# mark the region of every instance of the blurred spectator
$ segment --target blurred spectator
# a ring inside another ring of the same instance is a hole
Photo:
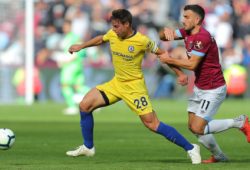
[[[173,93],[175,89],[175,77],[172,73],[171,75],[169,68],[165,65],[160,64],[160,65],[157,71],[157,74],[159,78],[159,83],[158,83],[156,91],[154,93],[153,97],[156,98],[171,98],[173,97]]]
[[[16,88],[16,90],[21,100],[24,100],[25,92],[26,91],[25,84],[25,69],[22,67],[17,69],[13,77],[12,83]],[[35,67],[33,70],[33,88],[34,96],[35,100],[38,100],[38,97],[42,90],[42,85],[40,75],[40,71]]]
[[[85,39],[87,38],[87,34],[91,28],[90,27],[90,18],[89,14],[81,10],[81,5],[77,3],[78,4],[73,4],[69,6],[65,14],[65,20],[71,20],[72,22],[72,32],[79,36],[80,38]],[[72,3],[73,2],[75,2],[71,0],[68,0],[68,5]]]
[[[58,0],[54,0],[54,1],[49,2],[48,7],[48,12],[47,21],[46,25],[54,25],[56,29],[59,33],[62,33],[62,28],[66,11],[68,7],[68,6],[65,5],[65,1]]]
[[[10,42],[10,39],[7,33],[5,32],[0,31],[0,37],[1,41],[0,46],[0,51],[2,51],[6,49]]]
[[[219,21],[218,22],[215,26],[216,27],[215,34],[215,39],[220,50],[221,50],[222,53],[226,47],[227,49],[228,44],[230,41],[232,37],[233,33],[233,29],[231,24],[230,23],[230,16],[232,12],[232,9],[230,5],[224,1],[216,1],[217,3],[214,10],[215,14],[219,17]]]
[[[246,67],[249,67],[250,69],[250,34],[246,36],[245,36],[244,40],[244,44],[242,52],[243,57],[242,58],[242,65]]]
[[[250,4],[249,0],[232,0],[233,13],[232,18],[233,23],[232,23],[234,31],[234,38],[238,38],[243,39],[246,34],[250,34],[250,28],[249,30],[250,24]]]
[[[221,66],[222,64],[223,69],[226,69],[230,67],[231,65],[236,64],[240,64],[242,62],[242,58],[241,51],[237,47],[236,49],[237,43],[233,44],[233,42],[230,38],[230,41],[228,41],[227,45],[224,49],[221,55],[222,57],[222,61]]]
[[[24,15],[23,10],[19,7],[21,6],[21,2],[16,3],[12,1],[8,3],[6,1],[4,5],[5,8],[1,9],[3,15],[6,15],[0,23],[0,31],[2,35],[1,44],[3,48],[1,49],[0,54],[0,64],[9,65],[20,65],[24,63],[24,49],[25,45],[24,24]]]
[[[4,65],[18,65],[18,66],[23,64],[24,62],[24,46],[25,48],[24,35],[22,34],[21,33],[19,39],[17,39],[10,44],[5,50],[6,51],[0,52],[0,63],[2,63]]]
[[[246,69],[242,66],[234,64],[235,65],[232,65],[228,68],[224,70],[224,75],[227,86],[227,95],[230,96],[243,97],[243,96],[247,89],[247,73]]]
[[[182,8],[186,3],[186,0],[170,0],[169,5],[169,17],[173,19],[174,20],[178,21],[180,19]]]
[[[104,11],[103,12],[101,4],[97,4],[93,7],[93,11],[91,17],[91,25],[90,27],[92,31],[91,37],[95,37],[96,36],[104,33],[105,31],[109,29],[108,23],[107,22],[103,16],[105,16]]]

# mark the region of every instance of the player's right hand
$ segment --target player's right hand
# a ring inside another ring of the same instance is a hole
[[[81,50],[82,49],[81,45],[72,45],[71,47],[70,45],[69,51],[68,49],[69,53],[73,54],[71,53],[76,52],[77,52]]]
[[[173,40],[174,40],[175,34],[174,30],[173,30],[170,28],[165,27],[164,29],[164,33],[166,40],[170,41]]]
[[[177,78],[177,83],[183,86],[186,86],[188,83],[188,76],[185,74],[181,75],[180,74]]]

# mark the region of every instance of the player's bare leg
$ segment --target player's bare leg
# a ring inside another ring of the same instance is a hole
[[[83,145],[81,145],[74,150],[73,150],[66,152],[66,155],[75,157],[76,156],[82,156],[80,155],[87,156],[94,156],[95,152],[93,136],[94,121],[92,111],[95,109],[105,105],[105,101],[100,91],[95,88],[94,88],[89,91],[80,103],[80,110],[81,122],[80,120],[82,134],[84,141]]]
[[[189,127],[193,133],[197,134],[200,136],[198,138],[200,143],[202,143],[212,154],[212,156],[208,159],[203,161],[203,163],[207,163],[224,162],[228,161],[228,159],[225,154],[224,154],[215,140],[212,134],[212,133],[216,133],[224,131],[230,128],[237,128],[241,130],[245,135],[247,139],[248,142],[250,142],[250,126],[248,121],[248,117],[245,115],[240,115],[239,117],[232,119],[213,120],[204,125],[206,123],[204,119],[204,121],[200,121],[201,118],[190,112],[189,117]],[[202,127],[196,127],[200,125]],[[202,135],[202,131],[204,135]]]

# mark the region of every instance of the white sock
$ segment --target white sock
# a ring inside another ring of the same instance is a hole
[[[241,128],[243,125],[245,121],[245,117],[244,115],[240,115],[240,116],[233,119],[229,119],[215,120],[210,121],[205,127],[204,132],[204,134],[208,134],[221,132],[231,128]]]
[[[242,128],[246,120],[246,115],[241,115],[233,119],[234,121],[234,127],[237,128]]]
[[[221,120],[213,120],[208,123],[205,127],[204,132],[204,134],[208,134],[221,132],[226,130],[230,128],[232,128],[236,126],[235,123],[234,119],[225,119]]]
[[[212,134],[209,134],[205,135],[197,135],[198,139],[199,142],[213,154],[211,155],[219,155],[223,154],[223,153],[216,141],[213,135]]]

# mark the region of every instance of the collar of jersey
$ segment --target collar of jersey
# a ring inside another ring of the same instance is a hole
[[[134,36],[137,32],[136,30],[133,30],[133,34],[126,38],[127,39],[128,39]]]

